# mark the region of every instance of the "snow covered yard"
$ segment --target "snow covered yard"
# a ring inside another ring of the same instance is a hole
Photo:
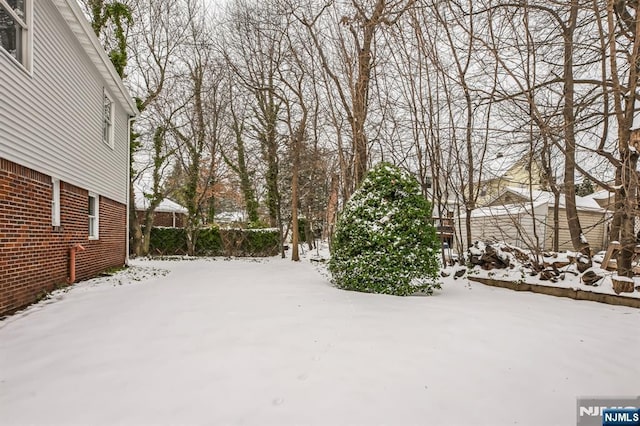
[[[435,297],[396,297],[347,292],[332,288],[323,272],[306,260],[300,263],[275,258],[255,260],[140,261],[119,276],[84,282],[0,323],[0,424],[211,424],[256,425],[314,424],[463,425],[575,425],[576,396],[637,396],[640,382],[639,339],[640,310],[506,290],[447,278]]]

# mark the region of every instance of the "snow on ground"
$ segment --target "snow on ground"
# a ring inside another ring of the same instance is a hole
[[[502,269],[483,270],[479,265],[466,271],[467,276],[485,278],[506,281],[517,282],[562,288],[568,288],[590,292],[616,295],[621,297],[640,298],[640,291],[637,290],[631,293],[624,293],[616,294],[613,288],[612,276],[617,276],[617,271],[610,271],[600,268],[601,261],[594,260],[593,267],[588,269],[603,277],[593,285],[586,285],[582,280],[575,263],[559,268],[560,276],[557,281],[542,280],[537,272],[532,275],[531,270],[516,259],[512,253],[504,251],[504,243],[497,243],[492,245],[500,257],[507,256],[507,261],[514,267]],[[551,264],[555,262],[568,262],[576,258],[583,260],[574,253],[558,253],[551,257],[543,257],[544,262]],[[473,246],[469,248],[469,254],[477,256],[481,256],[486,248],[486,244],[480,241]],[[446,273],[451,274],[460,269],[467,269],[463,266],[458,266],[444,268]],[[640,275],[633,278],[635,288],[640,287]],[[616,278],[622,281],[623,277]]]
[[[392,425],[575,425],[576,396],[610,396],[637,395],[640,376],[638,327],[640,310],[495,288],[448,277],[434,297],[399,297],[348,292],[331,287],[322,267],[305,260],[299,264],[277,258],[234,260],[219,259],[136,261],[134,267],[113,277],[88,281],[0,322],[0,422],[4,425],[29,424],[114,424],[339,425],[343,424]]]
[[[571,265],[560,269],[564,273],[563,277],[556,282],[552,282],[548,280],[542,280],[537,276],[530,276],[526,273],[516,268],[512,269],[496,269],[487,271],[477,267],[467,272],[468,276],[474,277],[489,278],[506,281],[519,282],[553,287],[568,288],[590,292],[616,295],[613,289],[613,285],[611,277],[615,276],[615,272],[607,271],[597,267],[589,268],[599,275],[605,277],[597,283],[597,286],[590,286],[583,283],[577,273],[575,265]],[[623,293],[617,294],[617,296],[634,298],[640,298],[640,291],[637,290],[632,293]],[[640,277],[634,277],[635,287],[640,286]],[[618,280],[624,280],[620,276]]]

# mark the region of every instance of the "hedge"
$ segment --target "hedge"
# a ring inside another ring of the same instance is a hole
[[[225,256],[248,257],[261,257],[277,255],[280,251],[279,234],[277,229],[270,228],[262,229],[234,229],[204,228],[199,231],[196,243],[196,256]],[[149,255],[182,255],[187,254],[186,232],[183,228],[173,228],[153,227],[151,233]]]

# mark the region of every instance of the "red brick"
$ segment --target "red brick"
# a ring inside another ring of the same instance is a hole
[[[88,240],[88,219],[87,214],[88,190],[61,181],[61,227],[56,229],[51,224],[51,202],[52,186],[50,177],[36,171],[0,158],[0,247],[0,316],[13,312],[35,301],[41,293],[66,284],[69,273],[69,248],[79,242],[86,250],[77,254],[76,261],[76,281],[90,278],[107,269],[124,265],[126,256],[126,206],[101,196],[99,202],[99,240]]]

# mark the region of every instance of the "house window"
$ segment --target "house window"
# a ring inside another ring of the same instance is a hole
[[[98,239],[99,235],[99,199],[97,195],[89,192],[88,201],[88,231],[89,239]]]
[[[32,0],[0,0],[0,51],[4,51],[21,64],[29,71],[31,68],[31,20]]]
[[[110,97],[105,90],[103,97],[103,124],[102,128],[103,132],[102,139],[103,137],[103,142],[112,148],[114,147],[113,138],[113,127],[114,109],[114,105],[113,101]]]
[[[52,181],[52,226],[57,227],[61,226],[60,213],[60,180],[53,178]]]

